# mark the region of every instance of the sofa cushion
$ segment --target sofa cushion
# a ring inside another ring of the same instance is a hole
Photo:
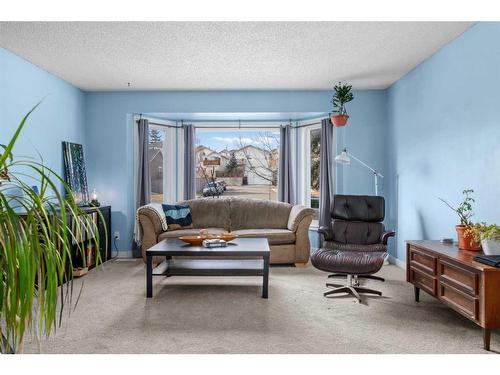
[[[179,202],[179,204],[188,204],[191,209],[191,214],[194,228],[225,228],[225,230],[230,230],[230,199],[226,198],[201,198],[199,199],[195,199]]]
[[[174,205],[162,204],[163,211],[164,211],[169,231],[172,230],[186,229],[193,228],[191,210],[189,205]]]
[[[295,233],[289,230],[285,229],[241,229],[231,232],[243,238],[262,237],[267,238],[270,245],[274,245],[293,244],[296,238]]]
[[[231,227],[231,231],[242,229],[264,229],[268,228],[275,229],[286,229],[288,222],[292,205],[287,203],[263,200],[251,199],[243,199],[240,198],[231,200],[231,212],[230,217]]]
[[[181,236],[196,236],[200,234],[200,228],[192,228],[190,229],[186,229],[174,230],[162,233],[158,236],[158,241],[160,241],[167,238],[177,238]],[[219,234],[227,231],[223,228],[205,228],[208,229],[211,234]]]

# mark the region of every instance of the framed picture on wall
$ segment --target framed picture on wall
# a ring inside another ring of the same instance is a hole
[[[85,163],[84,159],[83,146],[80,144],[68,142],[62,142],[65,180],[74,196],[76,203],[83,206],[89,204],[89,194],[88,190]]]

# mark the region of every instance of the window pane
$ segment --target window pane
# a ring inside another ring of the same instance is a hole
[[[150,175],[151,197],[151,201],[154,202],[163,203],[163,179],[164,157],[164,152],[165,130],[158,127],[150,126],[149,133],[149,159]]]
[[[319,209],[319,181],[320,149],[320,129],[315,129],[310,131],[310,166],[311,164],[310,179],[311,183],[310,188],[310,206],[315,209]]]
[[[204,131],[197,128],[197,146],[196,150],[197,166],[196,184],[198,197],[205,196],[235,196],[249,198],[276,200],[277,192],[279,131],[232,130],[228,131]]]

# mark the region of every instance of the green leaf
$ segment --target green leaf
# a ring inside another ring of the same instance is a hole
[[[59,187],[67,188],[65,182],[59,175],[39,161],[28,158],[12,158],[12,150],[30,114],[35,110],[39,103],[22,120],[8,145],[1,147],[4,151],[0,159],[0,170],[9,170],[10,181],[4,181],[0,193],[0,353],[18,352],[22,346],[26,332],[31,331],[37,340],[50,335],[56,328],[57,318],[61,324],[64,308],[70,313],[72,305],[76,306],[79,300],[73,301],[72,275],[71,262],[74,249],[84,256],[84,245],[79,242],[76,246],[71,242],[85,232],[98,234],[97,228],[88,215],[84,215],[71,196],[59,191]],[[33,179],[40,185],[40,191],[37,195],[31,187]],[[96,234],[96,246],[99,247],[100,238]]]

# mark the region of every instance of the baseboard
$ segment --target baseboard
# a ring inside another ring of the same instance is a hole
[[[390,255],[389,256],[389,263],[393,264],[402,269],[406,269],[406,264],[405,262],[398,259]]]
[[[117,257],[118,259],[125,258],[133,258],[133,252],[130,250],[119,250],[118,253]]]

